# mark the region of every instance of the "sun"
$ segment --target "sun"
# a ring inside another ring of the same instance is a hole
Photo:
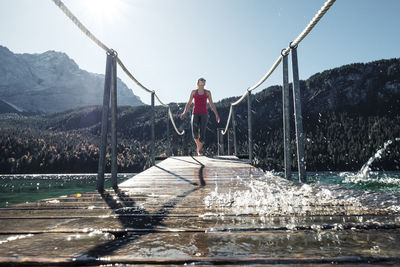
[[[88,15],[95,19],[105,21],[103,20],[107,20],[107,21],[112,19],[117,15],[121,8],[121,0],[82,0],[83,5]]]

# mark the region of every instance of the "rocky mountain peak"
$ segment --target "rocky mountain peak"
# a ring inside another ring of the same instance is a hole
[[[78,107],[90,105],[101,105],[104,85],[104,75],[91,73],[81,69],[67,54],[55,51],[49,51],[38,54],[15,54],[5,47],[0,45],[0,99],[25,111],[45,113],[59,112]],[[118,78],[117,86],[118,88],[118,104],[134,106],[143,104],[139,98]]]

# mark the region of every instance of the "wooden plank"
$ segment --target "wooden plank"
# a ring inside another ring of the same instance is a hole
[[[13,233],[24,233],[53,231],[72,232],[88,230],[95,231],[110,231],[104,229],[129,229],[125,231],[135,231],[131,229],[147,229],[164,228],[208,231],[270,231],[274,230],[308,231],[333,230],[338,231],[356,229],[354,230],[383,229],[400,229],[400,224],[396,216],[375,216],[371,215],[365,216],[322,216],[300,217],[294,218],[290,216],[281,218],[271,217],[265,218],[249,214],[238,216],[235,214],[211,214],[197,215],[196,213],[188,214],[167,213],[145,214],[147,213],[135,214],[129,213],[127,214],[113,214],[101,216],[74,216],[64,217],[60,216],[46,217],[9,218],[0,220],[2,226],[0,233],[4,234]],[[360,223],[360,218],[364,221]]]
[[[318,264],[331,264],[344,264],[349,267],[361,266],[382,266],[393,265],[400,262],[400,258],[396,257],[373,256],[373,257],[309,257],[265,257],[261,256],[249,257],[186,257],[164,258],[140,258],[112,256],[99,258],[93,257],[74,257],[76,258],[56,256],[51,258],[46,258],[37,256],[29,257],[0,257],[0,264],[16,266],[20,265],[25,266],[104,266],[111,266],[123,264],[123,266],[137,265],[138,264],[145,266],[162,265],[185,265],[189,264],[198,265],[220,265],[224,266],[239,265],[279,265],[298,266],[303,265],[308,266]]]
[[[254,257],[260,257],[266,259],[292,259],[313,258],[360,257],[371,258],[380,256],[395,259],[399,257],[398,248],[394,246],[396,239],[400,238],[400,231],[373,231],[352,233],[344,231],[333,234],[328,234],[301,232],[270,232],[266,234],[262,232],[245,232],[241,233],[233,232],[213,232],[209,233],[183,232],[132,233],[120,237],[107,233],[81,233],[77,234],[59,233],[54,233],[29,236],[7,242],[7,246],[0,247],[0,257],[13,257],[18,254],[24,257],[36,257],[45,253],[48,259],[62,257],[79,259],[79,258],[92,257],[97,258],[107,256],[116,259],[141,259],[150,262],[154,259],[162,259],[172,261],[178,259],[192,260],[197,259],[202,262],[202,256],[208,259],[217,258],[233,258],[238,260]],[[371,249],[371,243],[386,252],[382,255]]]

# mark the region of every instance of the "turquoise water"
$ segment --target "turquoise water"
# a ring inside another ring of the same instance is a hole
[[[35,201],[43,199],[88,192],[96,190],[97,182],[97,174],[62,174],[28,175],[24,174],[22,175],[0,175],[0,207],[4,207],[15,204]],[[118,181],[119,183],[135,175],[133,174],[118,174]],[[111,182],[110,175],[105,174],[105,188],[111,187]]]
[[[380,192],[400,194],[400,172],[396,171],[397,172],[369,172],[366,177],[362,176],[359,172],[307,172],[307,182],[312,183],[319,182],[329,184],[337,184],[342,186],[360,190],[369,191],[376,191]],[[298,177],[297,174],[293,174],[292,181],[298,181]]]
[[[59,174],[47,175],[0,175],[0,207],[4,207],[15,204],[36,201],[42,199],[87,192],[96,190],[97,180],[97,174]],[[389,193],[400,194],[400,172],[369,172],[367,177],[363,177],[356,172],[308,172],[307,179],[310,184],[319,182],[326,184],[335,184],[354,189],[369,191],[376,191]],[[121,182],[135,175],[133,174],[118,174],[118,181]],[[105,185],[106,188],[111,186],[110,176],[106,174]],[[297,181],[297,174],[293,173],[293,181]],[[282,176],[282,174],[277,175]]]

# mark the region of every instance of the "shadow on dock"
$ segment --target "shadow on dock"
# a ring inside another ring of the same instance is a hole
[[[110,231],[108,232],[114,235],[115,239],[111,240],[99,245],[84,253],[79,258],[87,258],[95,260],[101,257],[107,256],[112,254],[129,243],[134,242],[143,236],[156,232],[158,227],[163,227],[163,220],[168,217],[168,216],[176,205],[184,198],[200,189],[202,187],[197,186],[178,195],[173,199],[165,203],[154,213],[150,213],[137,205],[131,197],[119,188],[114,190],[117,198],[108,193],[102,194],[102,198],[109,208],[115,211],[118,219],[125,231],[120,231],[116,232]]]
[[[182,176],[168,170],[157,165],[155,165],[155,167],[160,169],[165,172],[174,176],[179,179],[188,183],[194,186],[198,186],[198,184],[189,180]]]
[[[200,181],[200,185],[203,186],[207,185],[206,184],[204,178],[204,171],[205,165],[196,159],[195,157],[191,156],[194,161],[195,161],[201,166],[199,170],[198,176]]]

